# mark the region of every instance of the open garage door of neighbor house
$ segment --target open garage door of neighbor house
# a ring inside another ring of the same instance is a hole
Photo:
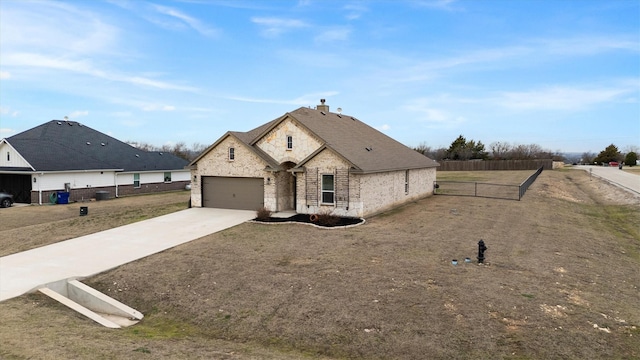
[[[28,175],[12,174],[0,174],[0,191],[4,191],[9,193],[14,196],[14,202],[19,203],[31,203],[31,176],[27,174]]]
[[[246,178],[224,177],[202,176],[202,206],[205,207],[247,210],[256,210],[264,206],[264,184],[262,178]]]

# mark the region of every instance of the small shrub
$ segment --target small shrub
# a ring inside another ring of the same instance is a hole
[[[272,213],[272,211],[264,207],[260,207],[256,212],[256,218],[259,220],[267,220],[271,217]]]
[[[332,214],[330,210],[322,210],[324,211],[320,211],[317,215],[318,218],[316,222],[320,225],[325,226],[333,226],[337,225],[340,221],[340,217],[337,216]]]

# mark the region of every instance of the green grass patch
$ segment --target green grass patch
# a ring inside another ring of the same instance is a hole
[[[139,337],[151,339],[180,339],[188,336],[192,336],[197,333],[197,329],[191,324],[165,317],[151,315],[153,316],[148,316],[139,323],[133,326],[126,328],[126,333],[134,337]]]
[[[593,218],[598,224],[602,228],[608,232],[615,235],[624,249],[627,255],[640,262],[640,230],[637,224],[640,223],[640,216],[637,207],[625,205],[592,205],[586,207],[585,213]]]

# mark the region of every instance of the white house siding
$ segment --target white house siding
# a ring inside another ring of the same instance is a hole
[[[69,172],[49,173],[37,174],[33,176],[37,179],[33,186],[32,190],[65,190],[65,183],[69,183],[71,189],[90,188],[112,186],[114,183],[114,171],[89,171],[85,172]]]
[[[274,128],[257,142],[256,146],[265,152],[281,164],[288,161],[294,163],[298,163],[307,157],[315,151],[321,146],[321,142],[313,136],[310,135],[306,130],[290,119],[287,119]],[[287,136],[292,136],[293,140],[293,146],[291,150],[287,150]]]
[[[198,160],[196,169],[191,170],[192,185],[191,190],[191,204],[195,207],[202,207],[201,176],[247,177],[261,178],[265,179],[265,184],[264,188],[265,194],[264,205],[268,210],[276,211],[276,188],[273,174],[264,170],[267,164],[245,145],[232,136],[228,136],[215,147]],[[234,161],[228,161],[228,150],[231,146],[235,149],[235,157]],[[271,183],[267,184],[266,179],[271,176]]]
[[[133,173],[118,173],[114,171],[55,172],[36,173],[32,175],[32,189],[31,203],[48,203],[50,194],[65,190],[65,184],[69,184],[71,192],[69,201],[82,201],[95,197],[96,191],[108,191],[110,198],[119,196],[184,189],[190,180],[190,170],[171,171],[172,180],[169,184],[164,182],[164,171],[148,172],[140,172],[140,187],[136,188],[133,185]]]
[[[0,167],[8,167],[31,168],[27,161],[25,161],[23,157],[19,155],[17,151],[14,150],[12,146],[3,141],[4,142],[0,142]]]
[[[428,196],[433,194],[433,184],[436,178],[436,168],[428,168],[426,169],[417,169],[409,170],[409,192],[405,193],[405,170],[390,172],[366,174],[360,177],[360,193],[364,203],[363,210],[363,216],[374,214],[402,204],[411,201]]]

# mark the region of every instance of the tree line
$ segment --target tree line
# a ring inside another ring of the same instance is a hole
[[[513,144],[506,142],[492,142],[487,149],[481,141],[467,140],[462,134],[459,137],[454,140],[448,148],[433,148],[429,146],[424,142],[419,144],[414,150],[428,157],[437,161],[448,160],[518,160],[547,159],[562,160],[562,155],[543,148],[536,144]]]
[[[193,160],[209,146],[204,144],[198,143],[193,143],[190,147],[184,142],[179,142],[175,144],[171,145],[166,144],[161,146],[155,146],[155,145],[143,142],[126,141],[126,143],[141,150],[151,152],[160,152],[169,153],[186,160],[191,161]]]
[[[487,149],[481,141],[468,140],[461,134],[448,148],[432,148],[424,142],[420,143],[414,150],[436,161],[451,160],[518,160],[551,159],[555,161],[564,161],[568,160],[574,163],[589,164],[606,164],[612,162],[622,162],[630,166],[635,166],[638,159],[638,146],[630,146],[622,153],[613,143],[598,154],[587,152],[583,153],[581,157],[567,160],[559,151],[554,152],[543,148],[537,144],[515,144],[499,141],[491,143]]]
[[[580,163],[587,164],[593,164],[597,165],[610,163],[613,162],[623,163],[629,166],[635,166],[638,159],[638,146],[629,146],[625,152],[621,152],[614,144],[608,146],[597,155],[590,153],[583,153]]]

